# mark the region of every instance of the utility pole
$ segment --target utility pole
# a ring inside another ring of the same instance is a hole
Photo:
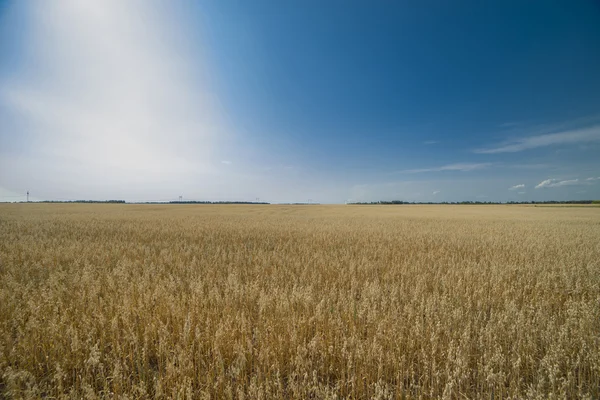
[[[29,191],[27,191],[27,202],[29,202]]]

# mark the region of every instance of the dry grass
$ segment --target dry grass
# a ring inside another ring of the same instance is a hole
[[[600,398],[600,210],[596,208],[538,208],[522,206],[229,206],[47,205],[0,205],[0,397],[16,398],[440,398]]]

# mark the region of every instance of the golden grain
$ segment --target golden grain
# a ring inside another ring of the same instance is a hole
[[[337,206],[97,205],[17,204],[0,206],[0,397],[21,398],[411,398],[600,398],[600,208],[550,208],[515,206]]]

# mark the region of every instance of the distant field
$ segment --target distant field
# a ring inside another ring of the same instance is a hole
[[[600,209],[593,207],[475,206],[365,206],[0,204],[0,398],[296,398],[600,398]]]

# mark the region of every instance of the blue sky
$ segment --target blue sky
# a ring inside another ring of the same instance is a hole
[[[0,189],[0,200],[18,200],[27,189],[38,199],[119,198],[129,200],[169,200],[178,198],[214,200],[317,201],[329,203],[399,199],[410,201],[600,199],[600,6],[596,1],[408,2],[358,2],[110,1],[93,3],[65,1],[0,2]]]

